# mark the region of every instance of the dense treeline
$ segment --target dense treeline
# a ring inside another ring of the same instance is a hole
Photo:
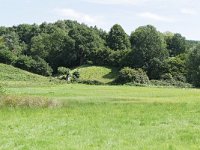
[[[108,33],[105,31],[96,27],[89,27],[84,24],[80,24],[75,21],[66,20],[64,21],[58,21],[54,23],[43,23],[40,25],[33,24],[33,25],[26,24],[10,27],[0,27],[0,62],[13,65],[28,71],[47,76],[57,73],[58,67],[63,66],[69,68],[86,64],[90,64],[106,66],[114,66],[122,69],[121,74],[123,81],[130,80],[134,81],[136,72],[145,77],[145,82],[147,77],[151,80],[170,80],[184,82],[189,82],[198,87],[200,86],[200,49],[199,42],[186,40],[181,34],[168,32],[164,33],[159,32],[156,28],[150,25],[140,27],[133,31],[130,36],[126,34],[122,27],[118,24],[114,25]],[[132,73],[134,77],[130,77]],[[126,75],[129,79],[125,79]],[[120,81],[120,78],[116,80]]]

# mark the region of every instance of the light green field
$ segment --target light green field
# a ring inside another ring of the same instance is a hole
[[[78,70],[80,73],[80,79],[83,80],[94,80],[104,83],[108,83],[113,81],[116,77],[118,73],[118,70],[115,68],[108,67],[94,66],[82,66],[77,68],[74,70]]]
[[[4,107],[0,108],[0,149],[20,149],[27,150],[32,149],[36,150],[40,149],[57,150],[65,149],[76,150],[104,149],[121,150],[141,150],[159,150],[200,149],[200,89],[159,88],[120,86],[93,86],[77,84],[51,84],[47,81],[42,83],[34,80],[35,84],[23,85],[18,86],[15,80],[16,86],[9,85],[5,88],[8,95],[26,97],[26,96],[37,97],[42,97],[65,102],[67,105],[60,108],[20,108]]]

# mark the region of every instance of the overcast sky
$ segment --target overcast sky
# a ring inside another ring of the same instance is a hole
[[[181,33],[183,35],[188,39],[196,40],[200,40],[200,21],[199,17],[200,11],[200,0],[0,0],[0,26],[10,26],[19,24],[24,23],[31,23],[53,22],[57,20],[66,19],[70,19],[79,21],[89,25],[96,25],[101,28],[108,31],[112,26],[117,23],[121,25],[129,35],[133,31],[138,27],[144,25],[150,24],[156,26],[158,30],[163,32],[168,31]]]

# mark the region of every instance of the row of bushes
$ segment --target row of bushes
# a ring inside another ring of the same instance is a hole
[[[165,73],[162,75],[160,80],[149,80],[148,76],[147,76],[146,72],[141,69],[133,69],[128,67],[124,67],[126,68],[121,69],[117,78],[115,81],[115,82],[119,84],[134,85],[144,86],[145,85],[150,86],[148,85],[155,86],[174,86],[178,87],[187,88],[192,87],[192,85],[188,83],[184,82],[186,81],[185,78],[180,75],[181,76],[177,76],[173,77],[170,73]]]
[[[79,78],[80,78],[80,74],[78,70],[77,70],[73,72],[70,72],[72,71],[68,68],[64,67],[58,67],[57,71],[58,79],[63,80],[67,80],[69,82],[78,82]]]
[[[8,64],[12,64],[14,66],[27,71],[38,74],[45,76],[51,76],[53,71],[52,69],[47,62],[43,59],[39,57],[35,57],[33,58],[29,56],[22,55],[18,56],[14,55],[11,51],[5,50],[1,50],[0,53],[0,59],[2,63]]]
[[[144,70],[140,68],[139,69],[135,69],[127,67],[125,67],[119,71],[119,74],[117,78],[111,83],[109,84],[114,84],[116,85],[121,84],[139,86],[173,86],[185,88],[189,88],[193,86],[192,85],[188,83],[184,82],[186,80],[181,76],[174,76],[174,77],[169,73],[165,73],[161,75],[161,80],[150,80],[148,76]],[[105,84],[96,80],[79,80],[80,74],[78,71],[78,70],[72,73],[69,72],[71,72],[70,69],[63,67],[59,67],[58,70],[59,79],[66,80],[71,82],[75,82],[84,84],[93,85],[101,85]],[[67,78],[70,77],[70,80]]]

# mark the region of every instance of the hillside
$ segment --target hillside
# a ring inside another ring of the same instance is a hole
[[[13,66],[0,63],[0,81],[42,81],[47,80],[47,78],[39,75],[28,72],[14,67]]]
[[[44,83],[46,83],[45,84],[49,82],[49,78],[45,77],[35,74],[22,70],[18,68],[13,67],[13,66],[0,63],[0,83],[4,85],[2,86],[23,86],[27,85],[26,86],[30,85],[30,86],[35,84],[38,85]]]
[[[74,69],[73,71],[78,70],[80,73],[80,79],[83,80],[94,80],[104,83],[108,83],[113,81],[116,77],[118,73],[118,69],[113,67],[112,68],[110,67],[94,66],[88,66],[84,65],[86,66],[81,66],[79,67]]]

